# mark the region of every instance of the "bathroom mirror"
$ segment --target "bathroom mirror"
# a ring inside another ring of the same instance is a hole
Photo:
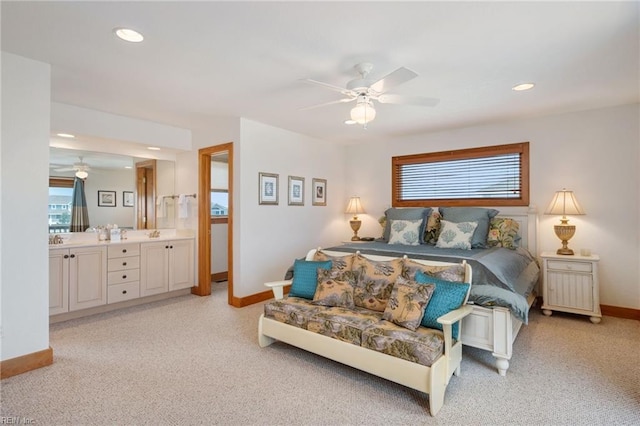
[[[137,229],[146,229],[145,225],[140,226],[139,219],[141,204],[140,189],[136,172],[136,165],[153,163],[155,170],[154,180],[149,185],[149,190],[144,198],[150,206],[158,204],[158,197],[175,194],[175,162],[168,160],[152,160],[145,158],[116,154],[62,148],[50,147],[50,177],[72,178],[79,172],[88,174],[84,180],[90,227],[116,223],[120,228]],[[70,211],[72,188],[50,187],[49,206],[49,224],[50,232],[68,232],[68,223],[70,219]],[[175,212],[170,204],[163,204],[164,208],[160,211],[153,210],[154,217],[149,217],[149,224],[153,224],[153,228],[175,228]]]

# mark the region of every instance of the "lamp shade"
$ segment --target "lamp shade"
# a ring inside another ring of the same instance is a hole
[[[581,206],[579,204],[573,192],[563,188],[561,191],[557,191],[548,207],[544,213],[546,215],[560,215],[564,216],[569,215],[584,215],[585,213]]]
[[[360,197],[355,196],[350,198],[348,205],[346,209],[345,213],[352,214],[356,216],[361,213],[365,213],[360,200]]]

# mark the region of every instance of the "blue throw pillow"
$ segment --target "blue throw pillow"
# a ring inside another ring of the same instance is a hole
[[[471,241],[471,248],[486,248],[489,229],[491,219],[495,217],[500,211],[493,209],[470,207],[441,207],[440,212],[442,216],[442,219],[455,223],[468,222],[477,222],[478,224],[473,234]]]
[[[293,268],[293,281],[289,292],[289,296],[298,297],[312,300],[316,291],[318,274],[316,269],[330,269],[332,265],[332,261],[309,261],[296,259]]]
[[[421,324],[423,326],[434,329],[443,330],[442,324],[438,323],[437,319],[441,316],[460,307],[464,301],[470,286],[470,283],[456,283],[439,279],[425,274],[421,271],[417,271],[415,275],[415,282],[422,284],[435,284],[435,289],[427,306]],[[452,330],[453,339],[459,339],[459,322],[453,325]]]

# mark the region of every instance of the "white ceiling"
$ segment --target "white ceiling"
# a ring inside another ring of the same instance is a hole
[[[52,64],[52,101],[184,127],[212,116],[238,116],[330,141],[359,142],[514,118],[557,113],[639,102],[639,3],[634,2],[348,2],[1,2],[2,50]],[[368,129],[343,124],[352,104],[338,104],[311,110],[301,108],[340,98],[340,94],[299,81],[308,77],[342,87],[356,76],[352,66],[363,61],[374,63],[373,77],[381,77],[403,65],[420,75],[392,92],[397,94],[440,98],[440,103],[434,108],[387,104],[377,106],[378,116]],[[113,27],[131,27],[145,34],[145,42],[137,44],[121,42],[112,33]],[[532,80],[537,86],[529,92],[513,92],[511,86]]]

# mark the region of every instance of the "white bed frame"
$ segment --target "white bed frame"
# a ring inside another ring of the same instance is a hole
[[[496,359],[496,366],[500,375],[505,377],[513,351],[513,343],[519,332],[523,323],[512,315],[508,308],[496,307],[489,308],[473,305],[473,312],[463,320],[462,333],[462,341],[464,345],[490,351]],[[520,246],[529,250],[533,256],[537,257],[537,210],[533,208],[496,207],[500,212],[499,217],[509,217],[519,222],[520,236]],[[536,296],[534,291],[528,298],[529,307],[534,303]]]

